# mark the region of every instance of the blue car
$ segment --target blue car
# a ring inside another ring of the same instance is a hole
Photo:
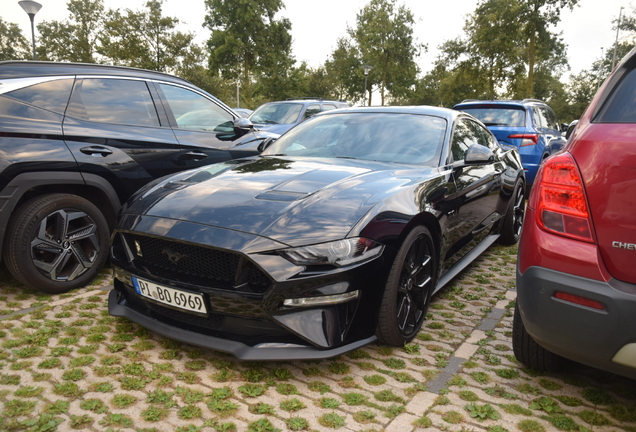
[[[300,98],[298,99],[288,99],[284,101],[269,102],[264,104],[259,107],[251,114],[249,118],[257,129],[266,131],[277,134],[282,134],[296,125],[309,118],[321,112],[341,108],[347,108],[351,106],[345,101],[340,101],[315,98]]]
[[[550,155],[560,150],[566,142],[562,134],[562,130],[552,109],[542,101],[535,99],[525,99],[520,101],[470,100],[466,100],[454,106],[454,109],[469,113],[478,119],[493,132],[500,144],[516,148],[520,154],[529,190],[533,183],[541,162]]]

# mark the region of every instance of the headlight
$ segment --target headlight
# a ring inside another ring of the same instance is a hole
[[[310,265],[332,265],[341,267],[368,261],[378,256],[382,253],[384,246],[372,240],[364,238],[350,238],[332,242],[281,250],[279,253],[294,264],[307,266]]]

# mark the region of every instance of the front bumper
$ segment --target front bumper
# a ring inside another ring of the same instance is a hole
[[[636,285],[630,284],[612,279],[608,282],[585,278],[542,267],[530,266],[523,274],[517,269],[517,302],[525,328],[532,338],[547,350],[566,358],[594,367],[625,376],[636,379],[636,297]],[[562,292],[598,301],[604,305],[604,310],[599,310],[558,299],[553,296],[557,292]]]
[[[127,317],[143,326],[174,339],[234,354],[239,358],[271,360],[329,358],[374,341],[376,322],[386,276],[386,262],[390,262],[394,252],[386,248],[383,254],[369,262],[340,269],[332,268],[309,272],[303,267],[296,266],[279,255],[270,253],[272,245],[267,242],[265,252],[258,252],[264,244],[257,236],[211,227],[203,231],[201,225],[181,221],[160,236],[149,230],[140,230],[141,224],[114,233],[111,259],[115,269],[114,291],[109,300],[109,312],[114,315]],[[139,295],[133,285],[133,276],[159,285],[201,295],[207,312],[202,314],[188,312]],[[357,295],[336,302],[308,306],[286,305],[285,299],[345,297],[349,292]],[[157,227],[156,221],[146,225]],[[231,249],[225,245],[239,246]]]
[[[378,339],[373,336],[352,343],[328,350],[319,350],[312,346],[306,346],[289,343],[264,343],[254,346],[250,346],[240,342],[216,337],[182,329],[152,318],[129,307],[124,299],[117,290],[112,290],[109,295],[108,309],[111,315],[124,317],[163,336],[198,346],[232,354],[242,360],[298,360],[319,359],[333,357],[363,346]]]

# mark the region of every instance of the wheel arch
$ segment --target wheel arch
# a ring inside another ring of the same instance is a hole
[[[6,229],[16,209],[28,200],[41,195],[53,193],[66,193],[80,196],[95,205],[104,215],[111,231],[116,223],[116,217],[121,205],[116,193],[110,184],[99,176],[88,174],[83,175],[77,172],[32,172],[18,175],[0,192],[0,245],[3,245],[3,253],[5,249],[5,237]]]
[[[442,236],[441,227],[437,218],[429,212],[424,212],[416,215],[411,219],[403,230],[398,239],[396,245],[396,249],[399,249],[411,230],[418,226],[424,226],[429,229],[430,232],[433,237],[433,242],[437,253],[441,261],[441,248]]]

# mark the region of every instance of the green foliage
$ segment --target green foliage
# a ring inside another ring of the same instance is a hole
[[[256,384],[251,383],[247,383],[239,387],[238,388],[239,391],[245,395],[249,397],[257,397],[264,393],[265,389],[264,386]]]
[[[250,106],[253,95],[251,79],[259,74],[263,79],[285,85],[286,81],[279,78],[285,77],[293,62],[291,55],[291,23],[286,19],[273,19],[283,6],[282,0],[247,0],[240,2],[228,0],[205,0],[206,14],[204,24],[211,32],[207,45],[210,54],[209,61],[209,69],[213,75],[221,74],[224,78],[234,80],[241,79],[243,97],[246,103],[240,106]]]
[[[341,427],[345,425],[345,418],[340,416],[335,413],[328,413],[318,418],[318,422],[323,426],[336,429]]]
[[[370,0],[356,16],[356,27],[349,30],[349,35],[356,44],[364,63],[375,66],[369,74],[368,79],[371,86],[377,85],[380,91],[381,105],[385,104],[386,93],[389,92],[393,98],[405,97],[415,82],[418,71],[418,67],[415,60],[425,46],[416,42],[413,28],[415,21],[413,14],[406,6],[398,5],[396,0]]]
[[[318,393],[323,394],[331,391],[331,387],[328,385],[320,381],[313,381],[308,384],[308,388],[313,391],[320,392]]]
[[[529,408],[533,410],[540,410],[544,411],[548,414],[555,414],[562,413],[562,410],[556,401],[548,397],[535,398],[531,404],[530,404]]]
[[[322,408],[333,409],[335,409],[339,407],[341,403],[336,399],[332,398],[326,398],[324,397],[320,399],[319,404]]]
[[[287,400],[280,403],[280,408],[284,410],[285,411],[294,412],[302,409],[306,407],[306,405],[302,402],[296,398],[292,398],[292,399]]]
[[[250,432],[280,432],[280,429],[275,428],[273,424],[266,418],[263,418],[256,421],[249,423],[247,431]]]
[[[298,417],[291,417],[285,421],[289,429],[293,431],[306,430],[308,429],[309,425],[308,421],[306,419]]]
[[[500,414],[489,404],[482,405],[476,404],[468,404],[464,407],[469,413],[470,417],[474,418],[480,421],[488,419],[496,420],[500,418]]]
[[[545,432],[545,429],[541,424],[534,420],[523,420],[517,424],[517,427],[520,431],[525,432]]]
[[[463,422],[464,421],[464,417],[458,412],[454,411],[451,411],[453,410],[445,412],[442,416],[442,420],[443,420],[448,423],[453,424],[458,424]]]

